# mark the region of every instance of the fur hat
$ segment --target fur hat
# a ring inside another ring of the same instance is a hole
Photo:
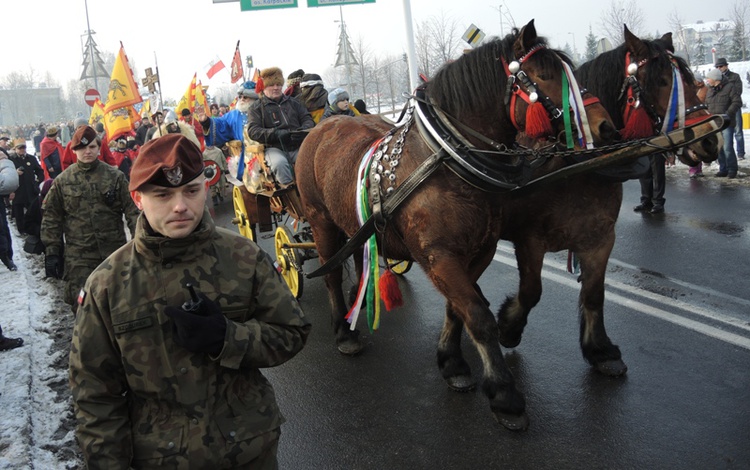
[[[727,66],[729,65],[727,61],[727,59],[722,57],[722,58],[717,59],[717,63],[716,61],[715,66],[717,68],[721,66]]]
[[[711,79],[717,82],[721,82],[723,76],[720,70],[716,68],[709,71],[706,76],[707,79]]]
[[[72,150],[76,150],[87,146],[97,139],[98,136],[96,131],[90,126],[86,125],[78,128],[72,137],[70,145]]]
[[[283,86],[285,82],[282,70],[277,67],[271,67],[262,70],[260,74],[262,80],[265,87],[277,85],[281,85]]]
[[[151,184],[166,187],[180,187],[192,181],[203,173],[203,158],[199,147],[195,145],[192,141],[181,134],[169,134],[157,139],[149,141],[141,150],[131,169],[129,191],[136,191],[146,184]]]
[[[58,127],[54,126],[51,126],[46,129],[46,136],[51,137],[52,137],[56,136],[59,132],[59,131]]]
[[[328,101],[330,105],[334,105],[339,102],[345,100],[349,100],[349,96],[346,90],[342,88],[337,88],[328,93]]]

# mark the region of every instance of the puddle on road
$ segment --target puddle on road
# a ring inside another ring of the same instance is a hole
[[[688,224],[695,227],[707,230],[720,234],[734,237],[738,237],[745,231],[744,227],[738,224],[730,222],[711,222],[702,220],[692,219],[687,222]]]

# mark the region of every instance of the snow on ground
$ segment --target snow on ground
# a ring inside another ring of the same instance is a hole
[[[62,302],[62,281],[44,278],[43,256],[29,254],[23,251],[23,239],[16,230],[14,224],[10,223],[14,253],[13,258],[19,269],[12,273],[0,265],[0,284],[4,290],[0,320],[5,336],[24,338],[24,346],[8,351],[0,351],[0,461],[0,469],[75,469],[83,466],[74,437],[74,421],[67,374],[68,354],[74,318],[69,307]]]

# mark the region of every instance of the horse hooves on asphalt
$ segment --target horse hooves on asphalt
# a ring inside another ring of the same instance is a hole
[[[529,425],[529,420],[527,415],[525,412],[520,415],[513,415],[505,413],[495,411],[493,412],[496,419],[499,423],[509,430],[514,431],[526,431]]]
[[[624,375],[628,369],[625,363],[620,359],[615,360],[611,360],[605,361],[599,363],[594,366],[597,371],[602,374],[607,376],[616,377]]]
[[[456,376],[445,378],[447,384],[451,390],[459,392],[467,392],[471,391],[476,387],[476,383],[471,376],[465,375],[460,375]]]
[[[339,352],[345,355],[352,356],[359,354],[362,351],[363,347],[362,343],[357,339],[346,338],[337,342],[337,348]]]

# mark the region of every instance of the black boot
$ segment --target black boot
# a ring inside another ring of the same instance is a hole
[[[11,258],[6,255],[5,255],[1,257],[0,256],[0,261],[11,271],[17,271],[17,267],[14,263]]]

